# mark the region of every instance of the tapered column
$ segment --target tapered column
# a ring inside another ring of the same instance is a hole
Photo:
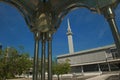
[[[81,72],[83,76],[84,74],[84,69],[82,64],[81,66]]]
[[[45,62],[46,58],[46,54],[45,56],[46,52],[45,54],[46,46],[46,33],[42,33],[42,51],[41,58],[42,56],[41,63],[41,80],[45,80],[45,68],[46,68],[45,64],[46,60]]]
[[[98,65],[98,69],[100,73],[101,76],[102,72],[99,62],[97,65]]]
[[[108,64],[108,70],[111,71],[110,63],[108,61],[107,66]]]
[[[100,64],[98,64],[98,69],[100,73],[101,71]]]
[[[50,33],[47,34],[48,38],[48,80],[52,80],[52,34]]]
[[[34,34],[35,40],[35,45],[34,54],[34,58],[33,71],[33,80],[38,80],[38,59],[39,47],[40,34],[39,32],[35,32]]]
[[[111,7],[107,7],[103,9],[103,13],[109,24],[111,29],[114,40],[118,51],[118,57],[120,57],[120,37],[118,28],[115,21],[115,15]]]

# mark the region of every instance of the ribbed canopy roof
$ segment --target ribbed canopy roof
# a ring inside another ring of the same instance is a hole
[[[89,9],[100,9],[104,7],[109,5],[114,6],[116,6],[117,2],[118,4],[120,0],[0,0],[1,1],[11,4],[14,6],[21,12],[25,19],[27,23],[31,30],[36,30],[36,26],[43,24],[45,22],[41,23],[39,22],[42,20],[42,22],[44,18],[42,19],[41,17],[41,16],[46,18],[47,16],[48,20],[47,18],[48,21],[45,23],[50,24],[51,24],[51,26],[58,28],[59,25],[63,17],[70,11],[75,8],[81,7],[85,7]]]

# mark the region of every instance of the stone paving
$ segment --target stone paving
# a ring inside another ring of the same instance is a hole
[[[101,75],[87,79],[85,80],[120,80],[120,75],[118,74],[103,74],[105,75]],[[114,77],[115,76],[117,77]]]
[[[95,75],[91,76],[93,75],[81,76],[70,78],[68,77],[59,79],[62,80],[120,80],[120,73],[106,73],[108,74]],[[30,78],[20,78],[18,79],[6,79],[9,80],[33,80]],[[56,78],[52,79],[55,80],[59,80]],[[47,79],[46,78],[46,80],[47,80]]]

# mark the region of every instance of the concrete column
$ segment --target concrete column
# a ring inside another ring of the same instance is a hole
[[[111,71],[110,63],[108,61],[107,63],[109,71]]]
[[[100,64],[98,64],[98,69],[100,73],[101,71]]]
[[[34,54],[34,58],[33,71],[33,80],[38,80],[38,59],[39,47],[40,34],[39,32],[35,32],[34,34],[35,40],[35,45]]]
[[[98,69],[100,73],[100,76],[102,74],[102,70],[101,69],[100,64],[98,64]]]
[[[42,56],[41,63],[41,80],[45,80],[45,72],[46,64],[45,66],[46,60],[46,52],[45,54],[46,46],[46,33],[42,33],[42,51],[41,58]]]
[[[48,80],[52,80],[52,34],[50,33],[47,34],[48,40]]]
[[[110,26],[114,40],[117,48],[118,53],[118,57],[120,57],[120,37],[118,28],[115,20],[115,16],[114,12],[110,6],[103,8],[102,11],[104,16],[107,20]]]
[[[84,69],[82,64],[81,66],[81,72],[83,76],[84,74]]]

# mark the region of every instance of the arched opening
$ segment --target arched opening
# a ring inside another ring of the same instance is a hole
[[[120,70],[119,66],[119,61],[116,60],[116,62],[106,62],[109,61],[111,57],[110,58],[111,53],[106,55],[106,56],[104,55],[105,58],[103,60],[106,59],[105,63],[103,63],[97,64],[91,64],[98,61],[98,63],[100,62],[98,59],[100,59],[100,57],[101,54],[105,52],[97,51],[99,52],[95,51],[98,47],[99,48],[109,45],[110,45],[115,43],[113,37],[112,32],[110,28],[110,26],[107,21],[104,17],[103,15],[99,14],[94,14],[89,11],[90,10],[82,9],[78,9],[73,11],[66,16],[61,24],[60,31],[59,29],[55,36],[60,35],[61,39],[59,39],[59,41],[63,41],[63,44],[59,43],[55,45],[59,45],[58,52],[61,51],[61,53],[59,53],[58,59],[58,63],[59,61],[63,62],[65,60],[63,59],[69,58],[71,62],[70,61],[73,71],[72,73],[76,72],[77,73],[83,72],[81,71],[89,72],[89,69],[94,72],[99,70],[100,72],[103,71],[111,71]],[[67,35],[66,35],[68,24],[67,26],[67,21],[68,17],[70,19],[71,27],[71,29],[73,33],[73,38],[75,50],[76,51],[72,54],[69,53],[66,45],[68,44],[67,39]],[[119,10],[120,8],[119,5],[115,11],[117,24],[119,29],[120,29],[119,22],[120,18],[119,17]],[[67,52],[62,53],[62,50],[64,50]],[[93,61],[89,62],[90,60],[94,59]],[[92,49],[90,48],[93,48],[93,52],[91,51]],[[87,65],[86,63],[92,63]],[[93,69],[89,67],[92,66],[93,68]],[[102,57],[101,55],[101,60],[102,62]],[[83,68],[80,67],[84,67],[84,71]],[[100,53],[100,55],[95,54],[98,54]],[[58,47],[54,48],[57,49],[57,48]],[[67,53],[66,54],[66,55],[63,54]],[[94,58],[95,56],[96,58],[96,59]],[[56,39],[58,40],[57,37]],[[92,56],[90,57],[91,54]],[[61,45],[61,49],[60,47]],[[93,53],[94,55],[92,55]],[[63,29],[64,28],[66,29]],[[90,51],[92,52],[89,52]]]
[[[55,34],[55,36],[54,34],[56,40],[55,42],[59,41],[64,43],[62,45],[61,43],[55,44],[55,45],[59,45],[57,46],[59,47],[57,52],[60,54],[69,53],[68,50],[68,43],[67,36],[66,34],[68,25],[67,24],[67,19],[69,18],[71,26],[71,27],[73,34],[73,39],[74,47],[76,52],[78,51],[94,48],[103,46],[113,44],[114,42],[109,26],[103,15],[99,14],[93,13],[89,10],[85,8],[80,8],[75,10],[74,10],[70,12],[70,13],[66,15],[61,24],[59,29],[58,30]],[[55,49],[56,50],[57,50],[56,46]],[[60,38],[57,38],[58,37]],[[53,44],[54,45],[54,42]],[[64,49],[61,49],[62,48]]]

